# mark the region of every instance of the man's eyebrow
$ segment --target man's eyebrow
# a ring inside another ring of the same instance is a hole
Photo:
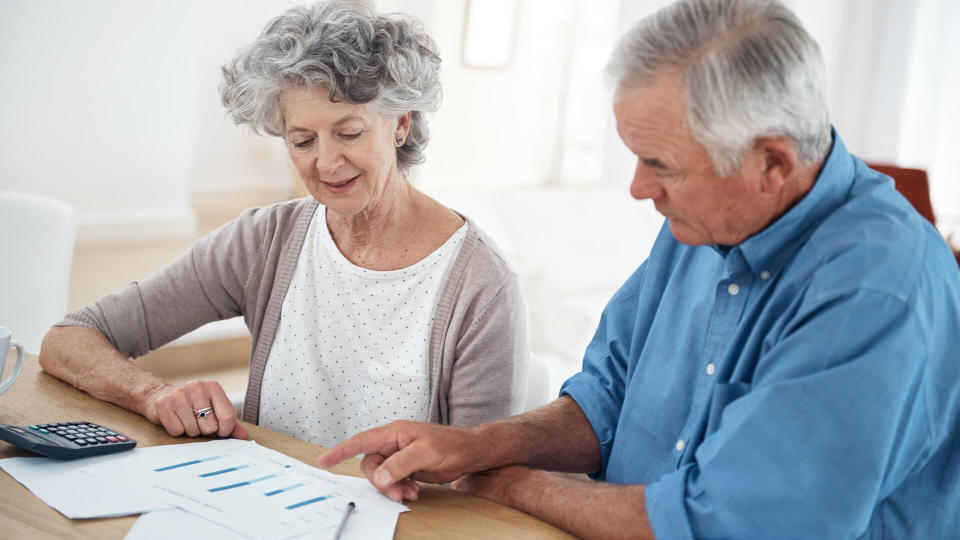
[[[655,158],[640,158],[643,164],[648,167],[659,169],[667,169],[666,165],[659,160]]]

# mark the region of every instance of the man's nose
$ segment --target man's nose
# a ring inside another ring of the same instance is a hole
[[[649,170],[643,163],[638,160],[633,179],[630,186],[630,195],[639,200],[650,199],[656,200],[660,198],[664,195],[663,188],[656,174]]]

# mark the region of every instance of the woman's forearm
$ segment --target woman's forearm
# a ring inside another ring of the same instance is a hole
[[[151,396],[161,389],[167,387],[169,383],[141,369],[122,354],[97,330],[79,326],[53,327],[44,338],[39,356],[39,362],[44,371],[82,390],[99,399],[110,402],[145,416],[152,422],[157,423],[156,414],[149,405]]]

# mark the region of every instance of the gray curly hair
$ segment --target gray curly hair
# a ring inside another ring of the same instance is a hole
[[[284,137],[285,128],[281,108],[282,92],[291,87],[328,87],[331,100],[337,99],[356,104],[368,104],[378,113],[391,118],[411,113],[410,130],[403,145],[397,149],[397,164],[404,171],[423,161],[423,152],[430,138],[425,114],[438,110],[441,98],[439,77],[440,59],[436,45],[416,20],[398,15],[377,15],[367,2],[333,0],[306,6],[295,6],[269,22],[257,40],[239,51],[232,61],[222,68],[223,81],[219,87],[221,100],[237,125],[247,124],[254,132]]]
[[[823,159],[831,144],[831,134],[824,91],[824,67],[819,47],[792,12],[776,0],[681,0],[642,20],[625,35],[611,57],[606,71],[620,87],[638,86],[650,81],[662,67],[673,66],[683,69],[686,93],[687,120],[693,135],[707,150],[716,173],[723,178],[740,168],[742,156],[759,137],[787,135],[794,140],[799,158],[807,163]]]

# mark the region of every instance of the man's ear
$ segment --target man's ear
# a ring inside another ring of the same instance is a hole
[[[778,193],[797,170],[798,164],[798,158],[793,141],[787,137],[766,137],[757,140],[754,149],[759,155],[763,161],[762,168],[761,189],[767,193]]]

